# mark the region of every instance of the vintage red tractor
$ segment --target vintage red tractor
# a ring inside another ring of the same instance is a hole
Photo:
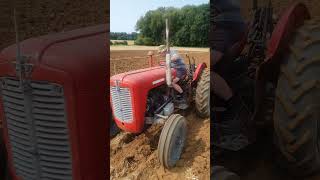
[[[232,88],[242,99],[239,105],[242,109],[237,119],[232,122],[226,122],[221,116],[221,100],[212,92],[213,101],[211,101],[213,125],[212,129],[214,149],[225,149],[233,151],[237,151],[244,148],[256,140],[252,134],[259,128],[274,127],[274,143],[279,151],[280,163],[294,175],[306,175],[316,171],[320,168],[320,123],[319,119],[320,105],[320,65],[320,20],[312,19],[305,4],[297,2],[292,4],[280,17],[276,23],[273,15],[271,3],[264,7],[257,8],[254,0],[254,16],[242,40],[234,44],[224,56],[223,62],[228,63],[216,65],[215,72],[221,73]],[[228,66],[228,72],[219,72],[219,66]]]
[[[111,104],[115,121],[118,127],[125,131],[133,133],[142,133],[147,124],[161,123],[166,122],[161,133],[158,146],[158,153],[161,164],[167,168],[173,167],[179,159],[185,143],[187,130],[185,118],[179,114],[175,114],[177,110],[184,110],[191,106],[194,101],[195,105],[198,114],[202,117],[209,117],[210,109],[209,107],[210,103],[210,87],[209,76],[205,63],[198,64],[197,66],[189,60],[189,66],[186,77],[180,81],[180,86],[184,89],[186,103],[181,104],[176,98],[176,93],[174,89],[170,87],[172,79],[176,74],[175,70],[170,67],[170,56],[168,52],[166,59],[166,66],[156,66],[115,75],[110,78],[110,84]],[[168,42],[166,47],[169,49]],[[167,32],[167,40],[168,38],[168,29]]]
[[[0,117],[3,124],[3,134],[7,155],[9,177],[13,180],[32,180],[39,179],[80,180],[107,179],[108,139],[108,115],[107,102],[108,98],[107,87],[107,64],[109,49],[107,40],[109,31],[107,25],[100,25],[67,32],[54,34],[28,39],[4,49],[0,54]]]

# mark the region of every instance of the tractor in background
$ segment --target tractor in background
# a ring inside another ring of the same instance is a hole
[[[176,112],[180,110],[185,110],[190,107],[194,102],[197,113],[200,117],[209,117],[210,111],[210,88],[209,75],[204,62],[197,65],[189,59],[189,66],[186,77],[180,80],[179,84],[182,88],[185,94],[185,103],[183,105],[177,100],[175,91],[171,86],[172,80],[176,75],[176,71],[170,65],[169,29],[168,24],[168,20],[166,20],[166,30],[167,48],[166,61],[165,65],[154,66],[146,68],[115,75],[110,78],[110,87],[111,105],[115,122],[119,128],[127,132],[134,133],[142,133],[147,124],[164,123],[164,126],[160,135],[158,146],[158,154],[160,162],[165,168],[170,168],[174,166],[179,159],[186,141],[187,127],[186,121],[184,117]]]
[[[320,20],[311,18],[308,10],[303,3],[296,2],[289,6],[275,23],[273,16],[273,10],[270,0],[266,7],[257,7],[257,0],[253,0],[253,17],[243,38],[232,46],[223,57],[224,66],[228,66],[228,72],[222,73],[224,78],[232,88],[241,98],[240,111],[237,118],[234,122],[225,122],[221,115],[221,100],[211,91],[213,100],[211,101],[213,126],[211,127],[213,149],[218,150],[240,151],[256,141],[255,132],[262,128],[273,130],[275,146],[279,153],[279,164],[294,175],[301,176],[308,175],[320,169],[320,122],[319,118],[320,106],[320,65]]]

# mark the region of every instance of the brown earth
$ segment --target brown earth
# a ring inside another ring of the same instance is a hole
[[[1,49],[15,42],[15,35],[13,21],[13,10],[15,6],[18,16],[19,32],[21,40],[51,33],[65,31],[93,25],[109,23],[109,3],[105,0],[75,0],[77,1],[69,0],[17,0],[13,1],[9,0],[0,0],[0,49]]]
[[[110,58],[110,74],[112,75],[121,73],[142,68],[147,68],[149,65],[147,53],[151,51],[155,54],[154,59],[155,64],[158,64],[159,61],[164,59],[156,55],[157,53],[157,47],[132,47],[123,47],[115,47],[115,50],[111,49]],[[190,58],[194,57],[196,65],[201,62],[205,62],[209,67],[210,61],[209,49],[205,48],[175,48],[184,59],[185,63],[188,63],[188,59],[185,54],[188,54]]]
[[[150,180],[157,179],[209,179],[210,173],[210,119],[202,119],[196,116],[194,110],[191,110],[186,116],[188,127],[187,143],[180,160],[178,161],[177,166],[169,170],[165,169],[161,166],[157,156],[157,147],[162,125],[153,125],[144,132],[139,135],[135,135],[124,132],[122,132],[112,139],[110,145],[110,171],[111,179]],[[139,60],[119,60],[120,58],[129,57],[136,57],[145,56],[149,52],[145,50],[123,51],[111,51],[111,64],[115,64],[117,73],[143,68],[148,66],[146,59],[146,57]],[[198,63],[201,59],[205,62],[209,62],[209,53],[207,52],[198,53],[189,51],[190,56],[196,56]],[[115,74],[112,69],[111,68],[111,74]]]

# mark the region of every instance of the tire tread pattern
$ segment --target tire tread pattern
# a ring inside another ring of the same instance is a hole
[[[314,172],[320,168],[320,154],[319,146],[320,142],[319,131],[319,109],[314,108],[320,106],[320,102],[310,101],[313,97],[319,97],[320,89],[320,77],[318,73],[320,72],[320,57],[318,51],[310,50],[315,48],[320,49],[320,32],[319,34],[320,26],[317,20],[307,21],[297,32],[296,38],[289,49],[290,53],[287,57],[288,61],[281,65],[281,69],[278,84],[275,103],[274,122],[275,134],[277,145],[283,156],[285,168],[294,174],[292,175],[302,176],[310,174]],[[313,74],[312,78],[309,74]]]
[[[199,116],[203,118],[210,117],[210,76],[208,71],[206,70],[204,70],[201,75],[199,80],[197,84],[196,90],[196,94],[195,101],[196,111]]]

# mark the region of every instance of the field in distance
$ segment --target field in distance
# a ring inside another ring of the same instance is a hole
[[[134,40],[110,40],[113,44],[117,43],[115,42],[122,43],[126,41],[128,44],[127,46],[131,46],[134,45]],[[117,45],[120,46],[124,46],[122,45]]]
[[[119,45],[115,46],[110,46],[110,50],[113,51],[118,51],[135,50],[145,50],[156,51],[158,50],[158,46],[142,46],[132,45],[128,46],[122,45]],[[169,47],[175,50],[182,51],[190,51],[205,52],[209,52],[209,48],[203,48],[185,47]],[[128,44],[130,44],[129,41]],[[113,41],[115,40],[110,40]]]

